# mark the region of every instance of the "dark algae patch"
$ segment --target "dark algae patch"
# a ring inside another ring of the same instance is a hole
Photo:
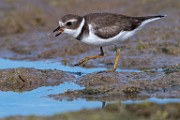
[[[58,114],[53,116],[45,117],[31,116],[25,117],[21,116],[7,117],[9,118],[0,119],[1,120],[18,120],[16,119],[25,120],[47,120],[51,119],[56,120],[179,120],[180,116],[179,112],[180,110],[180,104],[170,103],[172,104],[163,104],[161,105],[152,103],[144,102],[146,103],[138,104],[125,105],[121,104],[111,104],[107,105],[104,109],[84,110],[83,110],[76,112],[71,112],[62,114]]]
[[[171,67],[167,67],[163,68],[163,70],[165,73],[166,74],[170,74],[176,72],[180,72],[180,65],[178,65]]]

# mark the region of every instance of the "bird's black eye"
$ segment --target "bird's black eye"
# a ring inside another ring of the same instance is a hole
[[[67,26],[71,26],[72,24],[72,22],[67,22],[66,24]]]

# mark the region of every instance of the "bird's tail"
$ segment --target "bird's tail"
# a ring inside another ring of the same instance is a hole
[[[154,19],[156,19],[160,18],[158,19],[168,16],[166,15],[158,15],[154,16],[150,16],[142,17],[137,17],[142,20]]]
[[[138,20],[142,21],[141,24],[141,26],[144,26],[146,24],[157,20],[167,16],[168,15],[158,15],[156,16],[150,16],[142,17],[138,17]]]

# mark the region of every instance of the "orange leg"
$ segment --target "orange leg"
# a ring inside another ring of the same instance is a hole
[[[100,58],[104,56],[103,48],[101,46],[100,48],[100,52],[102,52],[98,55],[90,56],[86,57],[78,62],[78,63],[74,65],[77,66],[78,66],[84,63],[85,63],[91,59],[93,59]]]
[[[118,66],[119,59],[120,57],[120,48],[116,48],[116,56],[114,64],[113,69],[105,71],[106,72],[115,72]]]
[[[114,71],[117,69],[120,56],[120,48],[117,48],[116,51],[116,56],[113,69],[111,70]]]

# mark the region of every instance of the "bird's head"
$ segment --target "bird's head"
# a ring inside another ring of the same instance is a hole
[[[83,17],[76,15],[70,14],[68,14],[64,16],[59,20],[59,26],[52,32],[57,32],[56,36],[55,34],[56,37],[60,35],[62,33],[66,33],[75,37],[77,37],[80,32],[79,28],[82,26],[83,25],[81,25],[84,20],[83,21]]]

